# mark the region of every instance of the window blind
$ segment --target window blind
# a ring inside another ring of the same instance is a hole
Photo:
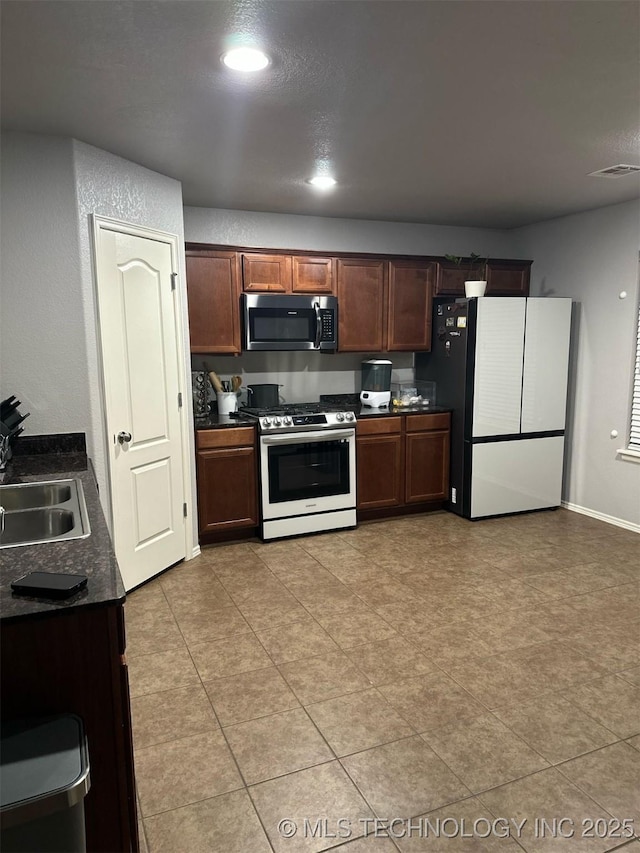
[[[636,342],[636,356],[632,398],[629,449],[640,452],[640,306],[638,312],[638,326]]]

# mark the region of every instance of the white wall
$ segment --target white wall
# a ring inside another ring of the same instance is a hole
[[[77,224],[77,210],[74,186],[73,148],[71,139],[23,133],[3,133],[2,137],[1,194],[0,394],[2,398],[15,393],[23,402],[22,412],[30,411],[31,415],[24,423],[25,433],[36,434],[77,431],[91,433],[91,421],[88,407],[89,383]]]
[[[567,447],[563,498],[571,504],[632,524],[640,524],[640,465],[623,459],[615,452],[626,444],[629,426],[630,396],[634,365],[638,302],[640,231],[640,202],[634,201],[521,228],[512,232],[515,248],[524,257],[533,258],[531,295],[571,297],[575,300],[569,398]],[[610,438],[611,430],[618,430],[618,438]],[[619,299],[620,291],[627,291],[627,298]]]
[[[90,379],[87,403],[90,411],[92,443],[91,451],[98,480],[105,496],[107,492],[107,472],[106,467],[107,439],[104,428],[100,382],[100,358],[98,344],[91,236],[91,214],[96,214],[178,235],[180,274],[179,278],[183,311],[182,321],[185,345],[184,358],[187,367],[189,360],[185,273],[183,213],[181,183],[104,151],[74,140],[73,145],[78,214],[77,222],[80,264],[84,304],[84,324],[87,340],[87,367]],[[195,492],[195,458],[192,446],[192,506],[196,507]],[[197,542],[197,527],[195,513],[191,513],[195,542]],[[187,405],[191,413],[191,396],[187,393]]]
[[[185,236],[187,241],[258,248],[279,248],[315,251],[432,255],[475,253],[503,258],[513,258],[513,243],[509,233],[502,230],[365,220],[357,220],[192,207],[184,207]]]

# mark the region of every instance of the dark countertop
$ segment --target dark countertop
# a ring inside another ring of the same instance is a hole
[[[21,619],[83,607],[94,607],[123,602],[125,598],[125,590],[98,495],[96,480],[89,469],[86,455],[81,453],[48,453],[35,456],[15,456],[7,468],[4,484],[73,478],[79,478],[82,482],[91,530],[90,537],[80,539],[0,549],[0,618],[4,621]],[[59,601],[13,595],[10,584],[30,571],[53,571],[83,574],[89,578],[87,587],[73,597]]]
[[[426,407],[409,407],[381,409],[361,407],[359,403],[341,405],[327,401],[326,410],[350,410],[355,412],[357,418],[383,417],[416,414],[433,414],[451,412],[450,408],[436,406]],[[255,419],[240,415],[234,419],[228,416],[218,416],[216,412],[205,418],[195,418],[194,425],[196,430],[206,430],[228,428],[243,426],[256,426]]]

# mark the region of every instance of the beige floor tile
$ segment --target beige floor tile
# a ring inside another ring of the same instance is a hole
[[[243,787],[242,781],[221,731],[216,730],[140,749],[136,754],[136,779],[141,808],[144,817],[173,809]]]
[[[422,735],[425,740],[456,774],[470,790],[476,793],[503,784],[547,767],[547,762],[493,715],[489,714],[462,723],[458,723],[434,730]]]
[[[337,643],[344,649],[397,636],[397,632],[372,610],[367,607],[359,605],[342,612],[318,616],[318,621]]]
[[[548,601],[548,597],[545,592],[535,588],[527,582],[513,579],[492,583],[484,582],[476,587],[476,590],[500,608],[515,609],[534,606],[540,602]]]
[[[637,735],[628,739],[626,742],[630,745],[636,749],[640,751],[640,735]]]
[[[320,625],[314,622],[303,621],[279,627],[275,629],[257,632],[260,641],[267,650],[275,663],[279,664],[336,651],[338,650],[338,646]]]
[[[132,698],[175,688],[199,685],[199,678],[190,655],[186,648],[182,648],[134,657],[128,661],[128,667],[130,694]]]
[[[202,686],[182,688],[136,697],[131,700],[131,707],[134,748],[138,750],[155,744],[174,740],[187,736],[219,728],[210,703]]]
[[[342,759],[342,764],[378,817],[389,819],[397,818],[404,819],[418,815],[445,804],[454,802],[469,795],[469,791],[426,743],[420,737],[411,737],[352,755]]]
[[[524,578],[528,575],[536,575],[544,572],[561,570],[568,567],[582,563],[584,559],[581,555],[567,549],[555,546],[536,547],[527,548],[518,554],[507,557],[494,559],[490,561],[497,567],[516,577]],[[514,534],[524,542],[525,538],[523,534]]]
[[[221,725],[226,726],[297,707],[299,703],[295,696],[276,668],[272,666],[264,669],[241,673],[207,682],[203,684],[213,705]]]
[[[307,706],[307,712],[336,754],[342,756],[414,734],[414,731],[376,689],[370,689]]]
[[[172,649],[184,648],[185,641],[171,612],[148,611],[144,618],[137,616],[125,621],[126,629],[127,655],[129,659],[139,655],[151,654]]]
[[[359,838],[344,845],[337,849],[342,853],[397,853],[398,849],[392,841],[388,838],[372,836]]]
[[[138,833],[139,853],[149,853],[149,848],[147,844],[146,835],[144,825],[142,820],[138,818]]]
[[[618,819],[633,821],[636,828],[640,826],[640,753],[625,742],[619,742],[564,763],[557,769]]]
[[[222,677],[264,668],[273,665],[271,660],[258,640],[253,634],[243,634],[238,636],[190,646],[190,650],[199,674],[203,681],[210,681],[215,678]]]
[[[238,790],[145,819],[149,840],[150,853],[176,853],[180,851],[191,853],[270,853],[271,849],[247,792]]]
[[[623,678],[627,681],[631,683],[640,687],[640,666],[637,666],[630,669],[626,669],[618,673],[619,677]]]
[[[234,602],[211,570],[207,569],[200,569],[196,578],[177,581],[171,573],[166,574],[161,581],[165,594],[173,612],[177,616],[187,613],[194,607],[201,607],[205,605],[210,610],[231,606]]]
[[[437,669],[436,665],[404,638],[397,636],[390,639],[358,646],[349,649],[348,656],[365,675],[371,684],[377,685],[423,675]]]
[[[303,709],[296,709],[229,726],[223,729],[247,784],[254,784],[333,759],[333,754]]]
[[[127,594],[124,608],[126,624],[128,624],[137,617],[144,618],[147,614],[162,613],[170,613],[170,607],[158,578],[148,583],[132,592]]]
[[[566,642],[577,651],[593,660],[608,670],[617,671],[634,667],[640,663],[640,623],[634,622],[628,624],[595,626],[587,627],[582,631],[566,638]]]
[[[338,762],[334,761],[253,786],[250,790],[256,809],[262,820],[276,853],[314,853],[334,846],[338,843],[335,837],[339,831],[345,833],[345,838],[355,838],[363,834],[366,820],[372,819],[373,815],[363,798]],[[292,838],[286,838],[277,828],[282,819],[290,819],[299,829]],[[318,820],[326,822],[327,831],[324,838],[315,837],[304,827],[314,828]]]
[[[243,616],[254,631],[272,628],[298,621],[310,620],[310,616],[301,604],[286,589],[284,594],[271,595],[244,601],[239,607]]]
[[[565,698],[551,695],[522,705],[497,709],[495,713],[506,725],[551,763],[558,763],[609,744],[617,740],[617,736],[602,726]]]
[[[418,632],[431,630],[435,628],[448,626],[456,620],[447,614],[441,614],[432,608],[428,607],[425,601],[421,600],[408,603],[394,603],[376,607],[375,612],[400,633],[405,636]]]
[[[402,853],[521,853],[522,849],[512,837],[517,835],[516,828],[503,821],[496,824],[494,815],[476,798],[470,798],[431,812],[405,825],[403,835],[401,830],[396,835],[396,842]]]
[[[640,732],[640,689],[621,678],[616,676],[608,676],[563,692],[563,695],[596,721],[622,738],[630,737]]]
[[[177,618],[178,625],[186,641],[189,646],[201,643],[238,635],[250,633],[251,629],[239,610],[233,606],[213,610],[209,610],[205,607],[194,608],[188,613],[180,614]]]
[[[463,688],[444,673],[434,673],[424,676],[395,682],[380,686],[380,691],[390,703],[417,732],[425,732],[461,720],[466,720],[486,714],[486,708],[476,701]]]
[[[339,651],[328,654],[283,664],[278,667],[302,704],[306,705],[343,695],[363,689],[370,685],[368,680],[343,652]]]
[[[519,842],[525,850],[537,853],[563,853],[567,851],[574,853],[597,853],[611,849],[616,845],[609,839],[583,837],[583,820],[610,820],[610,815],[597,803],[558,772],[554,767],[540,772],[481,794],[479,799],[497,816],[504,816],[519,822],[526,820]],[[550,830],[542,831],[543,819],[552,828],[554,819],[558,828],[555,834]],[[562,838],[562,834],[572,836]],[[562,824],[556,823],[565,818]]]
[[[479,632],[475,629],[476,622],[463,621],[461,622],[420,631],[406,635],[408,640],[439,666],[453,665],[467,661],[471,658],[482,657],[495,653],[497,650],[493,648],[493,633],[485,629],[485,637],[479,636]]]

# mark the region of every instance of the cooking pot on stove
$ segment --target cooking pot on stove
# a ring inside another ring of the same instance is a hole
[[[279,391],[280,385],[271,383],[259,384],[247,385],[248,393],[248,406],[251,408],[274,408],[279,406]]]

